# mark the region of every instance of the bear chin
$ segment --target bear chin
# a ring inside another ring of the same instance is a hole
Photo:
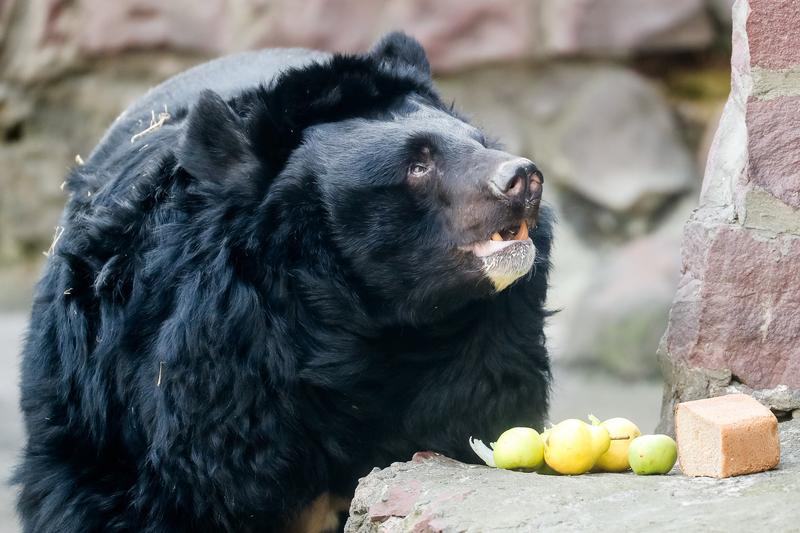
[[[483,263],[483,272],[489,278],[497,292],[502,291],[530,271],[534,264],[537,250],[530,239],[517,241],[511,241],[508,245],[493,253],[479,258]]]

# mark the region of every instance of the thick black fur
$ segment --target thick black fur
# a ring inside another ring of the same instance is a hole
[[[420,450],[434,450],[464,461],[476,462],[466,440],[471,435],[490,441],[511,425],[541,426],[547,409],[550,373],[543,332],[550,237],[549,212],[544,208],[532,237],[538,251],[534,272],[498,294],[458,246],[484,238],[505,221],[507,209],[479,193],[488,171],[481,154],[499,154],[478,131],[444,105],[432,87],[428,62],[416,41],[393,33],[364,56],[332,56],[282,73],[265,85],[251,84],[230,98],[208,91],[176,108],[164,126],[132,142],[121,127],[112,130],[90,159],[71,173],[67,182],[71,196],[62,221],[64,232],[54,247],[37,290],[22,364],[21,393],[28,440],[15,478],[20,490],[18,506],[25,532],[220,531],[276,531],[322,492],[350,495],[359,476]],[[411,183],[405,171],[416,156],[438,161],[437,174]]]

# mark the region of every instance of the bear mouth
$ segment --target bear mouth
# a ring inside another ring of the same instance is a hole
[[[534,264],[536,254],[536,250],[529,235],[527,220],[522,220],[519,224],[505,227],[490,234],[488,238],[471,244],[461,249],[470,252],[480,261],[483,273],[493,284],[498,293],[529,272]]]
[[[493,232],[486,240],[475,242],[467,248],[477,257],[487,257],[499,253],[516,244],[526,241],[531,242],[529,236],[528,225],[526,220],[522,220],[518,225],[509,226]]]

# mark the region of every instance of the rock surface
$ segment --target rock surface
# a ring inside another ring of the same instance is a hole
[[[600,367],[622,377],[635,379],[656,378],[660,374],[655,355],[678,279],[679,259],[679,239],[671,236],[650,235],[635,240],[615,250],[611,256],[599,261],[591,281],[575,301],[580,303],[565,312],[571,327],[558,339],[561,349],[561,362],[577,366]]]
[[[636,476],[632,474],[594,474],[572,477],[520,473],[464,464],[428,453],[417,454],[411,462],[394,464],[383,470],[376,470],[362,480],[355,494],[345,531],[351,533],[502,531],[710,531],[786,531],[796,528],[796,497],[800,488],[800,423],[800,419],[780,424],[782,453],[780,466],[775,470],[759,474],[719,480],[684,476],[676,469],[667,476]]]
[[[713,34],[703,0],[499,0],[491,2],[479,0],[387,0],[379,3],[356,0],[311,0],[299,4],[290,0],[214,0],[198,3],[185,0],[162,2],[155,0],[80,0],[73,2],[44,0],[31,10],[37,38],[29,41],[49,47],[67,47],[74,60],[83,55],[108,54],[123,50],[169,47],[188,51],[219,54],[226,51],[263,46],[296,46],[348,51],[362,50],[384,31],[400,28],[418,37],[428,49],[433,67],[439,71],[450,71],[480,63],[550,57],[556,55],[624,56],[644,51],[671,49],[702,49],[710,44]]]
[[[706,46],[713,37],[704,2],[700,0],[671,0],[667,2],[660,0],[549,0],[543,2],[541,28],[545,35],[546,48],[554,53],[588,55],[628,55],[635,51],[649,51],[666,48],[693,48]]]
[[[737,0],[734,11],[732,91],[709,155],[699,208],[693,213],[684,231],[682,277],[671,310],[669,325],[659,351],[667,383],[662,411],[662,430],[671,428],[675,402],[717,395],[731,389],[745,389],[783,415],[800,407],[800,386],[800,289],[797,284],[800,254],[800,79],[790,73],[800,70],[800,31],[800,9],[795,1]]]

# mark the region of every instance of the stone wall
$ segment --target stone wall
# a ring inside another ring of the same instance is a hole
[[[551,323],[552,352],[564,363],[602,367],[630,377],[656,376],[655,351],[678,278],[680,228],[696,202],[708,139],[728,92],[729,0],[303,0],[0,0],[0,295],[0,307],[25,306],[44,250],[48,248],[64,198],[59,186],[77,153],[86,156],[105,128],[128,103],[162,79],[212,56],[262,46],[298,46],[347,51],[366,50],[382,32],[400,27],[419,38],[426,47],[443,92],[515,151],[537,160],[548,178],[546,198],[557,206],[559,217],[551,307],[564,309]]]
[[[705,175],[699,209],[695,211],[684,229],[682,275],[659,353],[667,379],[662,416],[662,429],[671,431],[674,403],[738,390],[750,392],[784,418],[800,407],[800,5],[795,0],[737,0],[734,10],[732,69],[732,90],[712,146]]]

